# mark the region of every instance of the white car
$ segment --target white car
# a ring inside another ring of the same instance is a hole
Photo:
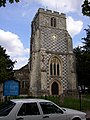
[[[86,120],[86,113],[70,109],[62,108],[58,106],[54,103],[48,100],[38,99],[15,99],[10,101],[9,101],[3,104],[0,108],[0,120]]]

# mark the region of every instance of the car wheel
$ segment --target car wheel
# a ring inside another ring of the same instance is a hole
[[[81,120],[81,119],[77,117],[78,118],[71,119],[74,120]]]

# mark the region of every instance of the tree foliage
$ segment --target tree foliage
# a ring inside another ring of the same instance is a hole
[[[85,37],[81,40],[83,40],[83,46],[81,47],[74,48],[74,52],[76,57],[76,66],[77,76],[78,84],[81,85],[89,86],[90,88],[90,27],[87,29],[85,29],[86,33],[86,37]]]
[[[86,37],[82,38],[84,40],[83,44],[84,44],[83,48],[85,49],[83,50],[90,52],[90,30],[90,26],[88,26],[89,28],[84,30],[86,31]]]
[[[81,7],[82,7],[82,11],[83,15],[89,16],[90,18],[90,4],[89,0],[84,0],[84,2]]]
[[[13,68],[14,68],[15,60],[13,63],[12,60],[9,58],[11,57],[6,54],[6,50],[2,47],[0,45],[0,83],[4,82],[4,80],[11,79],[15,78],[13,77],[14,73]]]
[[[0,0],[0,8],[1,6],[5,7],[7,2],[9,1],[10,4],[11,2],[11,4],[15,2],[19,2],[19,0]]]

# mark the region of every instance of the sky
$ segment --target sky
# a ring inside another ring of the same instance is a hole
[[[84,29],[88,28],[88,25],[90,25],[90,18],[86,16],[83,16],[81,10],[81,6],[84,0],[20,0],[20,2],[11,4],[9,3],[6,4],[6,7],[0,7],[0,45],[6,49],[6,53],[9,55],[11,60],[14,61],[16,60],[17,62],[14,67],[14,69],[19,69],[28,63],[28,62],[30,55],[30,45],[31,27],[31,23],[36,13],[39,8],[50,9],[48,10],[56,11],[60,13],[65,13],[66,15],[67,29],[72,38],[73,46],[73,48],[77,47],[82,45],[82,38],[85,37],[86,37],[86,33]]]

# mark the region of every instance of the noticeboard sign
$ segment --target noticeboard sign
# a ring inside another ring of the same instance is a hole
[[[19,85],[19,81],[17,80],[6,80],[4,81],[3,90],[3,95],[6,96],[18,96],[19,94],[19,88],[20,90]]]

